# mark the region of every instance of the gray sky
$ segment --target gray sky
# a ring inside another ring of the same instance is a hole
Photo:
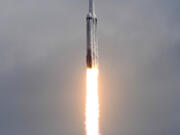
[[[0,3],[0,135],[85,135],[84,122],[85,98],[85,75],[86,25],[85,19],[88,9],[88,0],[1,0]],[[96,11],[98,18],[98,29],[100,65],[100,78],[99,82],[100,104],[100,126],[102,135],[180,135],[180,129],[180,68],[180,0],[106,0],[100,1],[96,0]]]

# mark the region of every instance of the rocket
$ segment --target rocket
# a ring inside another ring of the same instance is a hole
[[[98,60],[97,39],[96,35],[97,31],[97,18],[95,12],[95,7],[94,0],[89,0],[89,11],[86,18],[87,26],[86,25],[87,29],[87,54],[86,59],[87,67],[89,68],[93,68],[98,66]]]

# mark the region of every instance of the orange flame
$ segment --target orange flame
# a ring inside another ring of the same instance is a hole
[[[86,88],[86,135],[99,135],[99,110],[98,93],[98,69],[96,68],[90,68],[92,69],[87,69]]]

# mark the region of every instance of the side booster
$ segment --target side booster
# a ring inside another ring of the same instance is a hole
[[[97,18],[95,14],[94,4],[93,0],[89,0],[89,13],[88,13],[86,18],[87,24],[87,54],[86,59],[87,67],[90,68],[97,67],[98,65],[97,58],[98,60],[97,44],[97,40],[96,36],[97,30]]]

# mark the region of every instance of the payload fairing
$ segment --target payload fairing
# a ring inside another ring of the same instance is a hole
[[[90,68],[97,67],[98,65],[98,55],[97,38],[96,36],[97,32],[97,18],[95,14],[95,7],[94,0],[89,0],[89,13],[88,13],[86,18],[87,24],[87,54],[86,59],[87,67]]]

